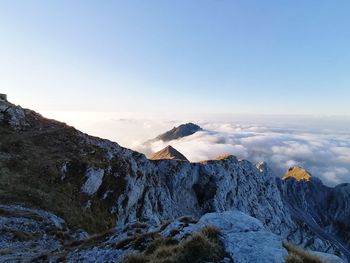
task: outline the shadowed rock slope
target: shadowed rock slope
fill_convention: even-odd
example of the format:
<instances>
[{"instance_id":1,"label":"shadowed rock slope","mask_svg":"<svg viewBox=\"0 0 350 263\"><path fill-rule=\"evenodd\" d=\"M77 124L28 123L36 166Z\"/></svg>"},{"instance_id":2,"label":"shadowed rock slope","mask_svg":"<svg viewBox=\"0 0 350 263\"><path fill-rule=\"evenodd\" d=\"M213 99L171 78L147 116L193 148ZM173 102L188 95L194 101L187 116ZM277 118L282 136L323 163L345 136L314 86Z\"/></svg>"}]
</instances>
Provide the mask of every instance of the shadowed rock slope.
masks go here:
<instances>
[{"instance_id":1,"label":"shadowed rock slope","mask_svg":"<svg viewBox=\"0 0 350 263\"><path fill-rule=\"evenodd\" d=\"M280 190L282 199L286 206L289 210L294 221L301 225L306 224L315 233L321 238L327 239L341 249L349 260L350 254L349 250L350 244L350 184L341 184L333 188L323 185L322 181L314 177L309 180L301 180L290 178L286 180L278 180L278 186Z\"/></svg>"},{"instance_id":2,"label":"shadowed rock slope","mask_svg":"<svg viewBox=\"0 0 350 263\"><path fill-rule=\"evenodd\" d=\"M277 180L265 163L255 164L229 156L222 160L214 160L203 163L192 163L174 160L148 160L144 155L122 147L110 141L86 135L63 123L47 119L34 112L0 99L0 199L3 204L20 204L26 207L43 209L54 213L65 220L68 226L74 230L81 228L91 233L99 232L116 226L121 227L132 222L141 221L151 225L158 225L165 220L172 220L187 214L197 218L209 212L220 212L237 209L261 221L266 229L302 247L330 253L347 254L349 238L345 234L332 231L332 236L327 235L325 231L317 227L310 221L296 218L294 211L299 199L287 198L289 183ZM342 199L347 197L348 191L339 186L333 192L333 208L340 212L334 218L325 214L323 220L330 221L342 218L343 227L350 227L345 220L348 216L348 210L341 213L339 208L348 204ZM305 187L301 187L298 196L311 195ZM318 209L317 194L310 206L315 206L312 211Z\"/></svg>"}]
</instances>

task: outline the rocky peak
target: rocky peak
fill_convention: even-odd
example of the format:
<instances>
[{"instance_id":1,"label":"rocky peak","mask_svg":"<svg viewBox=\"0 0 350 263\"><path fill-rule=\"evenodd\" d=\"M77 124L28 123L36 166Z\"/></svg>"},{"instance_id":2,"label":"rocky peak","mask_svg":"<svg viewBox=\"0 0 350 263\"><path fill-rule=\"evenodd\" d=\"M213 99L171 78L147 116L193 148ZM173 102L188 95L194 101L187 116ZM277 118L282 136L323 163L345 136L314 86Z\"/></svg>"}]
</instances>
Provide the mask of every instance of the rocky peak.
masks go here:
<instances>
[{"instance_id":1,"label":"rocky peak","mask_svg":"<svg viewBox=\"0 0 350 263\"><path fill-rule=\"evenodd\" d=\"M172 146L168 145L168 146L161 150L155 153L150 159L153 160L157 160L168 159L177 160L188 161L188 159L182 154L174 148Z\"/></svg>"},{"instance_id":2,"label":"rocky peak","mask_svg":"<svg viewBox=\"0 0 350 263\"><path fill-rule=\"evenodd\" d=\"M295 179L297 181L310 181L312 177L311 177L310 173L309 173L304 169L303 168L298 166L293 166L295 167L290 167L282 178L284 180L291 178Z\"/></svg>"}]
</instances>

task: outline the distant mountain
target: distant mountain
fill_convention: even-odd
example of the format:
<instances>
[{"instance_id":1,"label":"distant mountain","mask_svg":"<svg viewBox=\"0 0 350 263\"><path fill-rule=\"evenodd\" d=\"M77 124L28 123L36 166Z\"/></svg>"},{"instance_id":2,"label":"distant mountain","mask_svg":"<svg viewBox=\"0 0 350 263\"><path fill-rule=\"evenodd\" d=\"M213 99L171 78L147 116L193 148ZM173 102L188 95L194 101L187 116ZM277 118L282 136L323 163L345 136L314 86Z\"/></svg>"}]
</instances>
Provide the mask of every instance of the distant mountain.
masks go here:
<instances>
[{"instance_id":1,"label":"distant mountain","mask_svg":"<svg viewBox=\"0 0 350 263\"><path fill-rule=\"evenodd\" d=\"M153 143L158 142L168 142L174 140L183 138L187 136L189 136L203 129L200 126L193 123L185 123L187 124L182 124L177 127L175 127L170 130L166 132L161 134L154 138L146 141L142 144L138 146L137 151L141 152L150 158L151 157L156 153L153 149Z\"/></svg>"},{"instance_id":2,"label":"distant mountain","mask_svg":"<svg viewBox=\"0 0 350 263\"><path fill-rule=\"evenodd\" d=\"M177 127L175 127L168 131L164 133L159 135L151 141L154 141L161 140L165 142L178 139L181 138L191 135L203 129L199 126L193 123L185 123L187 124L183 124Z\"/></svg>"},{"instance_id":3,"label":"distant mountain","mask_svg":"<svg viewBox=\"0 0 350 263\"><path fill-rule=\"evenodd\" d=\"M155 153L150 159L153 160L172 159L177 160L188 161L188 159L182 154L174 148L172 146L168 145L168 146L161 150Z\"/></svg>"}]
</instances>

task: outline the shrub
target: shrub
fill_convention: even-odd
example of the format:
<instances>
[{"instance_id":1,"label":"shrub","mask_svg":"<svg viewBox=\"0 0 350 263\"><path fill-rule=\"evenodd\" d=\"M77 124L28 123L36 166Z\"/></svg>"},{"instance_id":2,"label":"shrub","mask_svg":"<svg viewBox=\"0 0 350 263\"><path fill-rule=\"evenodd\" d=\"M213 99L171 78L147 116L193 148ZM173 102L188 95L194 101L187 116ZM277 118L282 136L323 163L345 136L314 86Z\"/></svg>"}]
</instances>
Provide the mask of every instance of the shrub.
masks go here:
<instances>
[{"instance_id":1,"label":"shrub","mask_svg":"<svg viewBox=\"0 0 350 263\"><path fill-rule=\"evenodd\" d=\"M203 228L201 232L207 237L211 240L215 240L214 241L218 239L220 234L220 230L216 227L210 226L206 226L208 227Z\"/></svg>"},{"instance_id":2,"label":"shrub","mask_svg":"<svg viewBox=\"0 0 350 263\"><path fill-rule=\"evenodd\" d=\"M224 250L222 245L219 239L210 238L206 234L204 230L203 231L190 237L184 241L181 245L181 249L176 257L177 261L174 262L186 262L190 263L195 262L209 261L214 262L218 261L223 258L224 254Z\"/></svg>"},{"instance_id":3,"label":"shrub","mask_svg":"<svg viewBox=\"0 0 350 263\"><path fill-rule=\"evenodd\" d=\"M145 251L146 256L147 255L151 255L156 250L160 247L164 247L177 245L180 242L176 240L176 239L168 237L162 237L157 239L149 245Z\"/></svg>"},{"instance_id":4,"label":"shrub","mask_svg":"<svg viewBox=\"0 0 350 263\"><path fill-rule=\"evenodd\" d=\"M112 228L97 234L89 236L88 238L80 240L75 240L66 244L65 243L65 248L85 248L91 246L92 246L100 241L105 239L110 235L114 233L114 228Z\"/></svg>"},{"instance_id":5,"label":"shrub","mask_svg":"<svg viewBox=\"0 0 350 263\"><path fill-rule=\"evenodd\" d=\"M225 256L223 245L219 237L220 233L218 229L213 227L207 227L180 242L175 239L168 237L154 236L154 241L149 244L145 250L144 254L138 255L132 255L125 258L123 262L126 263L143 263L147 262L158 263L196 263L208 261L213 262L220 262Z\"/></svg>"}]
</instances>

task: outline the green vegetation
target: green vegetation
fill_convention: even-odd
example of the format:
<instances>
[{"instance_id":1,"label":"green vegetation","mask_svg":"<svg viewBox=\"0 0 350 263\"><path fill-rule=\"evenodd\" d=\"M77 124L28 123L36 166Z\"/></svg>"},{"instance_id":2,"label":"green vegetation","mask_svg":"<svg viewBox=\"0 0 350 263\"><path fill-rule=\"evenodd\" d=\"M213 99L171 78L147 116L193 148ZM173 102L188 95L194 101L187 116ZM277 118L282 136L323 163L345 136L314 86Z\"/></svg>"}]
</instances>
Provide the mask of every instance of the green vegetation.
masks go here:
<instances>
[{"instance_id":1,"label":"green vegetation","mask_svg":"<svg viewBox=\"0 0 350 263\"><path fill-rule=\"evenodd\" d=\"M119 194L124 190L125 184L123 177L114 175L127 173L128 167L124 160L120 160L116 157L110 161L106 160L104 150L99 147L86 143L83 135L73 128L61 123L40 118L40 121L36 119L32 121L30 129L22 131L15 131L6 125L0 125L0 198L3 204L21 204L28 207L50 211L65 219L69 227L74 229L82 228L91 233L99 233L114 226L116 219L116 215L111 213L111 208ZM108 164L112 168L111 173L105 174L103 183L97 193L92 196L82 193L80 189L85 181L85 174L88 167L107 168ZM110 188L115 189L106 199L102 200L103 194ZM87 201L91 199L91 208L85 208ZM67 169L64 175L61 169L66 163Z\"/></svg>"},{"instance_id":2,"label":"green vegetation","mask_svg":"<svg viewBox=\"0 0 350 263\"><path fill-rule=\"evenodd\" d=\"M287 242L284 242L283 245L287 250L288 251L288 255L285 260L286 263L327 263L325 262L316 256L291 244Z\"/></svg>"},{"instance_id":3,"label":"green vegetation","mask_svg":"<svg viewBox=\"0 0 350 263\"><path fill-rule=\"evenodd\" d=\"M153 240L145 249L143 254L133 255L128 256L124 259L123 263L159 263L163 262L172 263L196 263L208 261L209 262L218 262L224 258L225 254L222 242L219 237L220 233L218 229L213 227L206 227L199 232L194 234L179 242L175 239L167 237L168 238L154 235Z\"/></svg>"}]
</instances>

